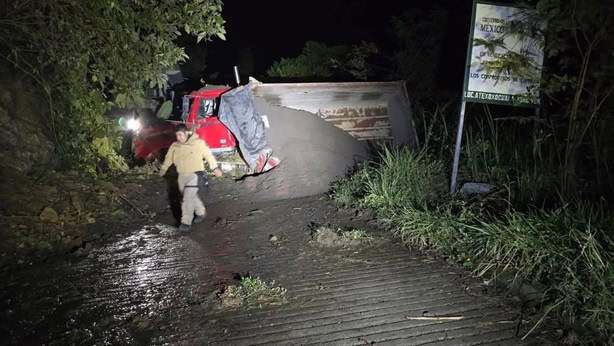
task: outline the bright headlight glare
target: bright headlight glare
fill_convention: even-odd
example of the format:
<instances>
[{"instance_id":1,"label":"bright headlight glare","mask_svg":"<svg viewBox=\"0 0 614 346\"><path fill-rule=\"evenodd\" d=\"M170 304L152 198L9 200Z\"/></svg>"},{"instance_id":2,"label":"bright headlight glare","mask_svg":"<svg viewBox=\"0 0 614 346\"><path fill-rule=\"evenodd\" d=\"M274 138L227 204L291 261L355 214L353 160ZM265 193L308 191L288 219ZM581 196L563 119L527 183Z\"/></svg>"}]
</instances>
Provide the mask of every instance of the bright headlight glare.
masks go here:
<instances>
[{"instance_id":1,"label":"bright headlight glare","mask_svg":"<svg viewBox=\"0 0 614 346\"><path fill-rule=\"evenodd\" d=\"M126 125L128 129L134 131L138 131L141 127L140 121L136 119L132 118L127 121Z\"/></svg>"}]
</instances>

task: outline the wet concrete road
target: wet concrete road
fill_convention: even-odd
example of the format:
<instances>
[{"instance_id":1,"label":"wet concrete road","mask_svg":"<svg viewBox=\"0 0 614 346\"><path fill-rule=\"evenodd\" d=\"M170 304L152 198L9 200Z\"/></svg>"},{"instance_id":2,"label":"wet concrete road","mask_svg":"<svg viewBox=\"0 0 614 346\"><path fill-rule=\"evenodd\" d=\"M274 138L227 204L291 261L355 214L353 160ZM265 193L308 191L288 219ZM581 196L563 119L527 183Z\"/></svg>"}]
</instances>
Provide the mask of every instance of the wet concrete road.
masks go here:
<instances>
[{"instance_id":1,"label":"wet concrete road","mask_svg":"<svg viewBox=\"0 0 614 346\"><path fill-rule=\"evenodd\" d=\"M124 345L128 344L235 345L407 345L544 344L537 333L524 340L519 339L533 324L521 321L520 311L506 300L491 293L465 270L410 251L379 229L374 223L329 205L322 196L254 205L231 201L220 202L208 208L208 218L187 236L179 236L169 225L173 219L166 215L145 226L127 226L126 232L116 235L84 257L67 260L58 260L20 272L2 283L1 299L2 315L2 344L32 345ZM288 303L281 305L245 309L223 310L218 303L216 293L226 285L236 284L239 273L275 282L288 290ZM376 241L356 248L333 249L320 246L311 241L310 233L315 225L327 225L333 228L358 228L374 234ZM271 234L278 240L269 241Z\"/></svg>"}]
</instances>

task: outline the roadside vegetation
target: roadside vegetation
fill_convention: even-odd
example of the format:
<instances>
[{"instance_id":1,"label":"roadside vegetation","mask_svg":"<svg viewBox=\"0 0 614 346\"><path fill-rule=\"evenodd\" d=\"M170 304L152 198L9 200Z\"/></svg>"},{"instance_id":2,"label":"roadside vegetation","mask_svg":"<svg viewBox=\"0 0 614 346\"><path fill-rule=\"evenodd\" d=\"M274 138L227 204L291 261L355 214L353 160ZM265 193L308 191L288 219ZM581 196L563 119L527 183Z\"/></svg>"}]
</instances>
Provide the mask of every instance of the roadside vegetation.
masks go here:
<instances>
[{"instance_id":1,"label":"roadside vegetation","mask_svg":"<svg viewBox=\"0 0 614 346\"><path fill-rule=\"evenodd\" d=\"M340 228L335 229L324 226L320 226L313 230L311 235L312 241L320 246L326 247L341 248L349 247L349 248L373 242L374 238L366 232L362 230L354 228L344 230Z\"/></svg>"},{"instance_id":2,"label":"roadside vegetation","mask_svg":"<svg viewBox=\"0 0 614 346\"><path fill-rule=\"evenodd\" d=\"M178 39L188 37L195 41L207 40L216 36L225 40L224 22L221 16L222 4L220 0L111 1L85 0L19 2L0 0L0 5L5 11L0 12L0 66L5 67L6 79L21 81L44 101L42 109L45 116L41 117L49 129L50 137L54 142L58 160L48 166L74 169L94 175L126 171L128 167L124 159L117 153L121 145L121 129L116 120L104 115L112 108L143 108L145 104L145 90L164 87L167 78L165 72L188 58L185 49L178 45Z\"/></svg>"},{"instance_id":3,"label":"roadside vegetation","mask_svg":"<svg viewBox=\"0 0 614 346\"><path fill-rule=\"evenodd\" d=\"M249 276L241 277L241 284L227 286L219 296L222 308L232 308L244 306L249 308L252 307L261 307L264 305L278 305L286 302L286 298L287 290L280 286L276 286L274 281L268 283L262 280L258 277L254 278Z\"/></svg>"},{"instance_id":4,"label":"roadside vegetation","mask_svg":"<svg viewBox=\"0 0 614 346\"><path fill-rule=\"evenodd\" d=\"M347 239L354 240L356 240L365 242L369 242L373 240L373 237L371 236L366 232L362 230L353 228L353 229L345 231L342 231L341 236Z\"/></svg>"}]
</instances>

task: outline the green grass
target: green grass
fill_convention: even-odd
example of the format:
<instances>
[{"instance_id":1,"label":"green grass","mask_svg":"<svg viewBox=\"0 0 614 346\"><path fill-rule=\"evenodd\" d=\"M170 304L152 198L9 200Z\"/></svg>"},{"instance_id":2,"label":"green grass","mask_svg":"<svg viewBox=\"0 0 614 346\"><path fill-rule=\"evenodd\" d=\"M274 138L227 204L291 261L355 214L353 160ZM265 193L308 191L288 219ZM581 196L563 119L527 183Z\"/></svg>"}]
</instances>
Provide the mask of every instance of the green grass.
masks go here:
<instances>
[{"instance_id":1,"label":"green grass","mask_svg":"<svg viewBox=\"0 0 614 346\"><path fill-rule=\"evenodd\" d=\"M559 199L558 181L559 161L556 151L558 144L550 129L541 121L534 118L532 112L514 110L504 116L494 115L488 105L475 105L468 108L463 135L459 169L458 186L467 181L492 183L505 189L507 200L517 206L538 206L551 205ZM417 107L417 128L422 129L421 142L423 146L422 151L444 163L446 178L448 180L454 154L458 116L458 109L451 108L451 102L442 105L435 104L429 108Z\"/></svg>"},{"instance_id":2,"label":"green grass","mask_svg":"<svg viewBox=\"0 0 614 346\"><path fill-rule=\"evenodd\" d=\"M365 242L369 242L373 240L373 237L369 235L364 231L359 229L352 229L348 231L342 231L341 234L342 237L351 240L355 240Z\"/></svg>"},{"instance_id":3,"label":"green grass","mask_svg":"<svg viewBox=\"0 0 614 346\"><path fill-rule=\"evenodd\" d=\"M373 242L374 238L364 231L356 228L346 229L345 230L340 228L335 229L323 226L312 231L312 239L316 242L322 245L336 247L355 246L361 244Z\"/></svg>"},{"instance_id":4,"label":"green grass","mask_svg":"<svg viewBox=\"0 0 614 346\"><path fill-rule=\"evenodd\" d=\"M425 208L430 204L435 202L446 189L444 166L442 162L428 159L425 153L414 153L404 149L382 147L382 151L378 161L369 163L363 166L352 176L335 184L333 189L336 200L347 205L372 208L377 211L388 212L404 206L410 206L416 208ZM425 189L424 186L430 186L434 189Z\"/></svg>"},{"instance_id":5,"label":"green grass","mask_svg":"<svg viewBox=\"0 0 614 346\"><path fill-rule=\"evenodd\" d=\"M274 281L268 283L262 280L258 277L254 278L247 276L242 278L239 285L231 285L226 287L220 298L223 304L231 301L236 302L235 305L243 305L249 307L260 307L264 305L276 305L284 303L286 302L287 289L276 285Z\"/></svg>"}]
</instances>

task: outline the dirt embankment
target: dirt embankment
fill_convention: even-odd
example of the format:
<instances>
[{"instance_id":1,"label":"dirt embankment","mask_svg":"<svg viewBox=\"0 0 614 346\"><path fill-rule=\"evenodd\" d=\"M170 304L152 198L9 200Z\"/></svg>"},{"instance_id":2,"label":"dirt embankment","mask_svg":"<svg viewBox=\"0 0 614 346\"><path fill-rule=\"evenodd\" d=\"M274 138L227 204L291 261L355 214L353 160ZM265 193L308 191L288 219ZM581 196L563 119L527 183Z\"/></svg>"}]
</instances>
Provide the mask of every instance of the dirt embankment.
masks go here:
<instances>
[{"instance_id":1,"label":"dirt embankment","mask_svg":"<svg viewBox=\"0 0 614 346\"><path fill-rule=\"evenodd\" d=\"M31 85L25 80L8 77L11 73L4 68L0 67L0 75L4 75L0 80L0 180L14 174L25 174L35 171L40 171L52 161L55 148L51 126L51 118L46 98L43 92L39 92L37 86Z\"/></svg>"},{"instance_id":2,"label":"dirt embankment","mask_svg":"<svg viewBox=\"0 0 614 346\"><path fill-rule=\"evenodd\" d=\"M151 180L152 173L133 171L132 175L112 182L80 176L75 173L48 172L38 180L33 177L15 175L5 180L0 191L0 267L23 264L52 255L86 255L97 241L110 237L113 233L113 228L109 226L109 222L121 223L140 222L168 209L168 197L160 194L166 188L152 189L151 184L161 184Z\"/></svg>"}]
</instances>

